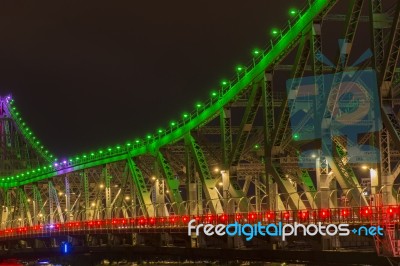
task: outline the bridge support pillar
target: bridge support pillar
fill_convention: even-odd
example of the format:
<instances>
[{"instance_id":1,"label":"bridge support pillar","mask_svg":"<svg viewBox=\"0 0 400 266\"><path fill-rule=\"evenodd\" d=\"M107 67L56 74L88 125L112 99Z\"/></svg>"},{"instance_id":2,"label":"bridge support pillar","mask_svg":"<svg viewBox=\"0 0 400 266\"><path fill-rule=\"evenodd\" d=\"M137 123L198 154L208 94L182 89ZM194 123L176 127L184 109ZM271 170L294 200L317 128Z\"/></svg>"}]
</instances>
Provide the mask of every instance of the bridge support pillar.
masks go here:
<instances>
[{"instance_id":1,"label":"bridge support pillar","mask_svg":"<svg viewBox=\"0 0 400 266\"><path fill-rule=\"evenodd\" d=\"M140 245L143 241L143 237L140 234L136 233L132 233L132 246L136 246Z\"/></svg>"},{"instance_id":2,"label":"bridge support pillar","mask_svg":"<svg viewBox=\"0 0 400 266\"><path fill-rule=\"evenodd\" d=\"M8 216L9 214L8 207L3 207L1 218L1 224L0 228L3 229L5 229L7 226Z\"/></svg>"}]
</instances>

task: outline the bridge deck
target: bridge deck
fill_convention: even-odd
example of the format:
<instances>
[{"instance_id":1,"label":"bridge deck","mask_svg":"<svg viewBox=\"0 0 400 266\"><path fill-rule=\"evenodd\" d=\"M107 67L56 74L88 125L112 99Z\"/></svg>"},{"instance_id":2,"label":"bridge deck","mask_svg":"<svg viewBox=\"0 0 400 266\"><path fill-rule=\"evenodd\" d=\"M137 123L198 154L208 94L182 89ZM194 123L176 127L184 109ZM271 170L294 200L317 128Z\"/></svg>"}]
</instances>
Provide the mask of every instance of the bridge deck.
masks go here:
<instances>
[{"instance_id":1,"label":"bridge deck","mask_svg":"<svg viewBox=\"0 0 400 266\"><path fill-rule=\"evenodd\" d=\"M153 217L118 218L90 220L84 221L69 221L62 223L46 224L42 224L7 228L0 230L0 239L10 239L17 238L62 235L68 235L102 233L126 233L133 232L148 233L171 232L183 232L187 229L189 221L195 219L197 224L229 224L233 223L244 224L256 224L260 222L262 225L283 223L284 224L292 223L311 224L347 224L355 226L360 226L379 225L385 228L387 224L392 224L400 223L400 207L393 205L378 207L349 207L325 209L314 209L286 211L272 211L226 214L212 215L187 215L175 216Z\"/></svg>"}]
</instances>

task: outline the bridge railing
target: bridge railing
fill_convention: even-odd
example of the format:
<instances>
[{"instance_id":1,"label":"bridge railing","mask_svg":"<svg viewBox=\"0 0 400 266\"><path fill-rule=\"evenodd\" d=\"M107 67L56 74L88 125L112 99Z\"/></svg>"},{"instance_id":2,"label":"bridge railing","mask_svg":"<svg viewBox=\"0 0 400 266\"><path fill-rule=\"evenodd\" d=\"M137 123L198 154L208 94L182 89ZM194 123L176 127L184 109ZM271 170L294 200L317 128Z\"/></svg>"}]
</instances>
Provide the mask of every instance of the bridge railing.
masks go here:
<instances>
[{"instance_id":1,"label":"bridge railing","mask_svg":"<svg viewBox=\"0 0 400 266\"><path fill-rule=\"evenodd\" d=\"M380 225L391 224L400 222L400 208L396 205L386 205L388 206L374 207L334 208L330 209L314 209L279 211L270 211L212 215L214 214L200 215L186 215L178 216L122 218L105 219L82 221L68 221L63 223L41 224L30 226L22 226L0 230L0 239L18 238L40 236L63 235L85 233L113 233L136 232L148 232L171 231L177 230L184 231L187 227L189 222L193 220L193 224L229 224L233 223L246 224L254 224L261 223L262 225L284 223L318 224L316 223L329 224L374 225ZM21 223L25 221L18 221Z\"/></svg>"}]
</instances>

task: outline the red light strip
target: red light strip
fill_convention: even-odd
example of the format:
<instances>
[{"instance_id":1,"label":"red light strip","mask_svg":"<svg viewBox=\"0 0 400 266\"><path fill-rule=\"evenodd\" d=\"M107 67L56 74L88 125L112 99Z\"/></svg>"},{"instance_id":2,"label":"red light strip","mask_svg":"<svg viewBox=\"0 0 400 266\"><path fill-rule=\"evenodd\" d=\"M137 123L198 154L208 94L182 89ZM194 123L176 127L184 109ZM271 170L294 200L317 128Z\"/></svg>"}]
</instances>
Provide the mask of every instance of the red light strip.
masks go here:
<instances>
[{"instance_id":1,"label":"red light strip","mask_svg":"<svg viewBox=\"0 0 400 266\"><path fill-rule=\"evenodd\" d=\"M210 214L198 216L192 216L184 215L180 216L154 217L119 218L85 221L70 221L63 223L17 227L7 228L0 231L0 238L10 238L18 236L35 235L68 232L83 232L97 230L132 230L146 228L160 229L169 228L177 228L184 229L189 221L194 219L199 223L211 223L213 224L224 223L224 224L237 222L242 224L258 222L265 223L275 223L279 222L290 223L298 222L305 223L327 222L332 223L367 224L375 223L379 224L396 221L400 218L398 206L387 206L371 207L367 206L363 207L324 209L319 209L273 211L227 214L214 215Z\"/></svg>"}]
</instances>

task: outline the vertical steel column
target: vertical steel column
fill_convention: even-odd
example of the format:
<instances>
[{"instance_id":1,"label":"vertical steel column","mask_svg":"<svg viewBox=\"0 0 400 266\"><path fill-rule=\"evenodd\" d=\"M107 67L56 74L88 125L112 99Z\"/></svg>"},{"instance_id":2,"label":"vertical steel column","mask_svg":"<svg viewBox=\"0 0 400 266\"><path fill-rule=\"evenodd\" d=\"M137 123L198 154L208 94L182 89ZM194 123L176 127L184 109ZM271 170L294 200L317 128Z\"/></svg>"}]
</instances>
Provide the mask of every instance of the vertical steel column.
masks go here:
<instances>
[{"instance_id":1,"label":"vertical steel column","mask_svg":"<svg viewBox=\"0 0 400 266\"><path fill-rule=\"evenodd\" d=\"M54 223L54 216L53 205L53 201L52 192L53 194L51 187L52 189L52 182L50 181L48 181L48 195L49 211L49 223L52 224Z\"/></svg>"},{"instance_id":2,"label":"vertical steel column","mask_svg":"<svg viewBox=\"0 0 400 266\"><path fill-rule=\"evenodd\" d=\"M382 5L381 1L372 1L371 4L372 27L373 33L378 35L374 36L373 43L375 51L379 55L375 60L375 70L380 71L379 84L382 110L384 112L392 107L392 86L395 70L398 62L400 46L400 4L398 1L393 18L390 35L387 45L387 50L384 50L385 46L383 35L383 24L379 22L379 18L383 16L382 11ZM391 124L385 124L379 135L380 140L381 160L380 168L381 180L381 184L383 187L383 204L395 204L395 199L392 194L394 178L390 164L390 132L387 128L391 128ZM395 138L398 136L394 135L391 137ZM388 122L388 120L384 120L384 122Z\"/></svg>"},{"instance_id":3,"label":"vertical steel column","mask_svg":"<svg viewBox=\"0 0 400 266\"><path fill-rule=\"evenodd\" d=\"M186 166L186 183L188 206L188 214L192 215L201 214L202 214L202 202L198 202L197 191L197 184L196 180L195 167L189 146L189 144L185 138L185 144ZM199 192L202 193L202 191Z\"/></svg>"},{"instance_id":4,"label":"vertical steel column","mask_svg":"<svg viewBox=\"0 0 400 266\"><path fill-rule=\"evenodd\" d=\"M235 213L234 206L229 200L230 192L229 194L230 180L229 171L227 170L221 170L222 180L222 189L223 189L222 193L224 205L224 209L225 213L230 214Z\"/></svg>"},{"instance_id":5,"label":"vertical steel column","mask_svg":"<svg viewBox=\"0 0 400 266\"><path fill-rule=\"evenodd\" d=\"M49 195L50 213L50 219L51 223L54 223L54 217L53 204L55 203L59 218L59 222L63 223L64 221L64 219L60 203L59 201L57 192L53 185L52 181L49 181L48 183Z\"/></svg>"},{"instance_id":6,"label":"vertical steel column","mask_svg":"<svg viewBox=\"0 0 400 266\"><path fill-rule=\"evenodd\" d=\"M400 52L400 2L397 1L396 11L394 13L391 31L389 38L387 49L385 56L384 61L381 67L380 90L382 101L382 105L386 106L391 105L393 106L392 100L393 92L392 94L394 76L396 68L398 64ZM390 175L386 175L383 172L382 181L383 185L386 185L384 193L384 204L396 204L395 198L392 195L394 179L396 178L393 174L390 168L390 147L389 142L385 143L386 134L391 132L387 130L394 127L392 125L386 125L385 130L388 132L382 132L382 146L386 146L388 154L387 155L389 158L389 163ZM395 140L399 136L396 134L394 134L390 137ZM393 120L394 123L398 122L397 118L396 120ZM400 148L398 145L397 148ZM383 167L387 168L386 166Z\"/></svg>"},{"instance_id":7,"label":"vertical steel column","mask_svg":"<svg viewBox=\"0 0 400 266\"><path fill-rule=\"evenodd\" d=\"M287 150L291 155L296 156L295 149L289 149L288 145L292 142L293 138L290 132L289 124L291 112L290 108L293 108L294 104L290 102L295 100L295 98L290 98L287 96L280 106L280 115L272 136L273 140L271 147L273 154L279 154ZM301 38L294 64L292 65L291 76L294 79L287 89L289 90L288 96L292 90L296 90L298 85L301 84L301 80L304 74L305 70L311 51L310 34L311 27L305 30ZM315 191L314 185L306 169L299 169L300 173L298 175L305 187L304 191ZM269 190L272 197L268 197L273 201L271 208L272 209L281 203L275 201L276 189L273 187ZM313 197L310 193L306 193L308 200L312 202ZM262 180L267 177L262 176Z\"/></svg>"},{"instance_id":8,"label":"vertical steel column","mask_svg":"<svg viewBox=\"0 0 400 266\"><path fill-rule=\"evenodd\" d=\"M272 209L271 198L271 190L270 186L272 158L273 134L275 122L274 121L273 93L273 71L266 71L264 75L262 82L262 95L264 127L264 155L265 177L264 183L266 192L268 195L266 204L268 210ZM256 201L257 209L259 209L261 205L258 202L260 201L259 196L260 198L259 184L260 180L255 176L256 188Z\"/></svg>"},{"instance_id":9,"label":"vertical steel column","mask_svg":"<svg viewBox=\"0 0 400 266\"><path fill-rule=\"evenodd\" d=\"M272 136L274 128L275 121L274 117L273 96L273 72L271 71L266 71L263 78L262 83L262 93L263 105L264 113L263 111L264 119L264 130L265 132L264 139L266 147L270 148L271 146ZM269 151L270 155L271 151Z\"/></svg>"},{"instance_id":10,"label":"vertical steel column","mask_svg":"<svg viewBox=\"0 0 400 266\"><path fill-rule=\"evenodd\" d=\"M261 210L261 198L260 191L259 187L260 187L259 183L260 181L258 176L256 176L254 180L255 188L255 193L256 205L255 210L256 212L260 212ZM266 188L266 192L268 193L267 202L267 210L271 210L272 205L271 207L270 192L270 186L269 184L265 186ZM267 182L265 183L268 183L268 179Z\"/></svg>"},{"instance_id":11,"label":"vertical steel column","mask_svg":"<svg viewBox=\"0 0 400 266\"><path fill-rule=\"evenodd\" d=\"M292 141L292 137L289 131L289 124L291 112L289 108L294 105L289 102L295 100L287 97L282 103L279 109L280 111L280 115L276 126L273 135L273 145L272 147L275 154L283 151L284 147ZM298 50L295 61L292 67L291 76L294 79L300 79L304 74L305 68L307 64L308 60L310 54L311 46L309 39L309 33L302 35L300 42ZM291 91L297 89L297 85L301 83L298 81L290 84L289 90Z\"/></svg>"},{"instance_id":12,"label":"vertical steel column","mask_svg":"<svg viewBox=\"0 0 400 266\"><path fill-rule=\"evenodd\" d=\"M137 192L135 188L135 185L133 181L133 177L131 171L130 173L130 168L128 163L127 163L128 177L130 174L131 179L129 180L130 188L130 195L132 202L132 214L131 212L132 217L136 217L140 214L138 214L137 205L137 198L138 200Z\"/></svg>"},{"instance_id":13,"label":"vertical steel column","mask_svg":"<svg viewBox=\"0 0 400 266\"><path fill-rule=\"evenodd\" d=\"M313 111L314 115L314 129L316 133L316 136L321 135L322 149L316 161L317 185L318 191L321 191L320 195L319 208L329 208L329 184L328 180L329 168L326 156L332 154L331 139L329 129L321 126L326 124L320 120L325 118L320 115L324 113L325 94L324 87L323 64L321 59L322 57L321 26L320 21L314 21L312 28L312 49L313 59L312 61L313 65L315 93L316 97L313 105L314 109Z\"/></svg>"},{"instance_id":14,"label":"vertical steel column","mask_svg":"<svg viewBox=\"0 0 400 266\"><path fill-rule=\"evenodd\" d=\"M232 149L232 144L231 121L231 111L229 107L225 107L221 110L220 117L221 136L222 152L222 167L221 171L222 179L223 198L224 202L225 213L230 214L234 211L234 206L231 206L233 202L229 202L229 195L230 179L229 172L230 166L229 157L231 153Z\"/></svg>"},{"instance_id":15,"label":"vertical steel column","mask_svg":"<svg viewBox=\"0 0 400 266\"><path fill-rule=\"evenodd\" d=\"M395 204L395 200L392 195L393 186L393 182L391 174L390 153L390 137L388 129L385 126L380 132L380 154L381 158L380 165L380 171L381 175L380 184L382 187L382 203L386 205Z\"/></svg>"},{"instance_id":16,"label":"vertical steel column","mask_svg":"<svg viewBox=\"0 0 400 266\"><path fill-rule=\"evenodd\" d=\"M156 216L168 216L166 209L165 202L165 197L164 192L165 194L164 183L165 185L164 179L159 177L155 181L154 187L155 191L156 199L155 198L156 210Z\"/></svg>"},{"instance_id":17,"label":"vertical steel column","mask_svg":"<svg viewBox=\"0 0 400 266\"><path fill-rule=\"evenodd\" d=\"M46 211L44 207L42 197L38 187L35 183L32 187L33 191L33 199L34 209L35 209L37 213L37 217L34 213L35 224L38 224L42 222L42 218L45 217L47 212Z\"/></svg>"},{"instance_id":18,"label":"vertical steel column","mask_svg":"<svg viewBox=\"0 0 400 266\"><path fill-rule=\"evenodd\" d=\"M102 173L105 183L105 195L106 213L106 218L109 219L111 218L112 209L111 208L111 176L109 173L109 169L107 169L111 166L108 164L106 164L104 168L103 166Z\"/></svg>"},{"instance_id":19,"label":"vertical steel column","mask_svg":"<svg viewBox=\"0 0 400 266\"><path fill-rule=\"evenodd\" d=\"M22 220L22 226L25 226L26 221L30 227L31 225L32 227L32 218L29 206L25 192L23 188L24 187L19 187L18 190L20 204L19 209L20 207L20 217Z\"/></svg>"},{"instance_id":20,"label":"vertical steel column","mask_svg":"<svg viewBox=\"0 0 400 266\"><path fill-rule=\"evenodd\" d=\"M194 174L195 178L195 186L197 189L197 196L196 200L197 204L198 213L203 214L203 206L207 205L206 204L203 199L203 185L202 181L199 176L199 172L198 174L197 170Z\"/></svg>"},{"instance_id":21,"label":"vertical steel column","mask_svg":"<svg viewBox=\"0 0 400 266\"><path fill-rule=\"evenodd\" d=\"M19 186L17 189L17 199L16 203L18 210L18 218L17 216L18 224L16 224L20 227L25 225L25 212L26 212L25 208L22 194L23 194L21 189Z\"/></svg>"},{"instance_id":22,"label":"vertical steel column","mask_svg":"<svg viewBox=\"0 0 400 266\"><path fill-rule=\"evenodd\" d=\"M87 173L84 169L82 173L81 173L83 189L85 208L85 220L89 220L93 219L92 214L90 203L89 184Z\"/></svg>"},{"instance_id":23,"label":"vertical steel column","mask_svg":"<svg viewBox=\"0 0 400 266\"><path fill-rule=\"evenodd\" d=\"M231 122L231 111L229 107L225 107L221 110L220 117L221 138L222 150L222 154L223 170L225 170L229 169L230 165L229 164L229 158L232 148L232 143Z\"/></svg>"},{"instance_id":24,"label":"vertical steel column","mask_svg":"<svg viewBox=\"0 0 400 266\"><path fill-rule=\"evenodd\" d=\"M245 196L247 196L250 186L250 185L252 182L252 176L250 175L246 175L245 177L245 181L242 189Z\"/></svg>"},{"instance_id":25,"label":"vertical steel column","mask_svg":"<svg viewBox=\"0 0 400 266\"><path fill-rule=\"evenodd\" d=\"M11 211L10 200L10 189L5 189L4 192L4 206L2 206L1 222L1 226L0 228L2 229L6 228L8 223L9 215Z\"/></svg>"},{"instance_id":26,"label":"vertical steel column","mask_svg":"<svg viewBox=\"0 0 400 266\"><path fill-rule=\"evenodd\" d=\"M239 162L251 131L260 103L262 96L262 90L260 85L257 81L252 85L250 97L248 102L240 125L240 129L237 137L234 143L229 161L229 165L233 168L237 166Z\"/></svg>"},{"instance_id":27,"label":"vertical steel column","mask_svg":"<svg viewBox=\"0 0 400 266\"><path fill-rule=\"evenodd\" d=\"M207 198L207 204L211 211L215 214L223 213L223 208L220 201L216 186L217 180L214 179L209 170L208 166L207 161L202 150L200 146L194 139L191 135L185 135L185 141L189 147L192 154L202 183L204 187L203 188Z\"/></svg>"},{"instance_id":28,"label":"vertical steel column","mask_svg":"<svg viewBox=\"0 0 400 266\"><path fill-rule=\"evenodd\" d=\"M309 173L306 169L302 169L300 168L296 171L298 176L302 182L303 189L305 193L307 199L311 206L313 206L314 202L314 196L316 192L316 189Z\"/></svg>"},{"instance_id":29,"label":"vertical steel column","mask_svg":"<svg viewBox=\"0 0 400 266\"><path fill-rule=\"evenodd\" d=\"M371 45L373 48L374 53L373 58L373 63L375 71L378 73L381 71L381 66L383 65L384 57L384 48L385 44L384 39L384 34L383 30L385 26L384 23L384 14L382 8L382 4L381 0L369 0L370 6L370 19L371 27L370 25L372 41Z\"/></svg>"},{"instance_id":30,"label":"vertical steel column","mask_svg":"<svg viewBox=\"0 0 400 266\"><path fill-rule=\"evenodd\" d=\"M302 209L306 208L303 201L300 198L298 193L296 189L293 185L286 177L279 165L271 165L271 171L274 179L286 198L286 204L285 209L289 208L293 210ZM272 183L270 190L271 200L278 199L278 205L280 197L277 195L277 191L274 186ZM272 205L272 207L277 205L270 204Z\"/></svg>"},{"instance_id":31,"label":"vertical steel column","mask_svg":"<svg viewBox=\"0 0 400 266\"><path fill-rule=\"evenodd\" d=\"M64 179L65 183L65 202L66 220L68 221L73 220L73 216L71 212L70 199L70 189L69 176L70 175L66 174Z\"/></svg>"},{"instance_id":32,"label":"vertical steel column","mask_svg":"<svg viewBox=\"0 0 400 266\"><path fill-rule=\"evenodd\" d=\"M166 207L165 202L165 181L164 177L161 173L157 159L154 166L156 175L156 179L153 186L154 190L155 199L153 201L155 205L155 212L156 216L168 216Z\"/></svg>"},{"instance_id":33,"label":"vertical steel column","mask_svg":"<svg viewBox=\"0 0 400 266\"><path fill-rule=\"evenodd\" d=\"M181 194L179 190L180 182L180 180L174 176L173 170L169 163L168 162L164 157L160 151L157 154L157 161L158 165L161 169L164 177L165 177L166 183L169 193L167 193L170 200L173 204L174 213L179 215L184 214L185 214L186 210L185 206L182 205L183 201Z\"/></svg>"}]
</instances>

